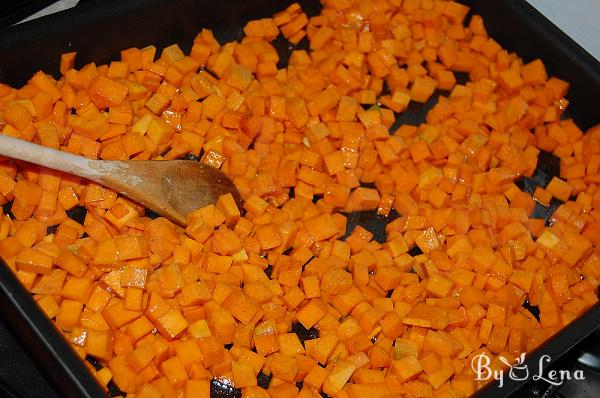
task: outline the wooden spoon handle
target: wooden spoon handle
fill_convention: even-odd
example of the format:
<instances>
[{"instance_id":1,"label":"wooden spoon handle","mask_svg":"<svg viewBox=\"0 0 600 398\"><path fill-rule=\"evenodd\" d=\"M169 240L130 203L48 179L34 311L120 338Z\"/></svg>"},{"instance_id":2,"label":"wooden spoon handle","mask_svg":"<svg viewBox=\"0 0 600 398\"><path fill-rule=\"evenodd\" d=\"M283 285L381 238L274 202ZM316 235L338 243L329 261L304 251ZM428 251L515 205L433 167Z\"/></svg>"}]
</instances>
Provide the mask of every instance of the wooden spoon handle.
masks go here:
<instances>
[{"instance_id":1,"label":"wooden spoon handle","mask_svg":"<svg viewBox=\"0 0 600 398\"><path fill-rule=\"evenodd\" d=\"M102 167L103 162L91 160L84 157L57 150L39 145L23 140L0 134L0 155L21 160L42 166L80 176L98 182L103 175L112 171Z\"/></svg>"}]
</instances>

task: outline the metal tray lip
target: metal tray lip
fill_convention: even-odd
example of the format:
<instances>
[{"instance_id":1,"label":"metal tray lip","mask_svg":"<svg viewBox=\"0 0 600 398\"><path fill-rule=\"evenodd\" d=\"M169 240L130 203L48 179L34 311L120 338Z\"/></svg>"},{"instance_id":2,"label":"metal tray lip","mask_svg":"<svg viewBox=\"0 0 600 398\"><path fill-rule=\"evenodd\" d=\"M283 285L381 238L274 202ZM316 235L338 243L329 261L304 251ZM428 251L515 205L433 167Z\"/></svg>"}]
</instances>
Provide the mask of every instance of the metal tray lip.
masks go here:
<instances>
[{"instance_id":1,"label":"metal tray lip","mask_svg":"<svg viewBox=\"0 0 600 398\"><path fill-rule=\"evenodd\" d=\"M533 350L525 353L525 360L523 364L530 370L538 371L541 357L545 355L549 355L549 360L544 362L543 369L545 371L553 363L565 354L577 344L590 335L600 326L600 302L597 302L569 324L561 329ZM505 397L515 392L531 379L521 380L515 380L511 379L505 370L502 378L503 388L499 387L499 380L487 384L483 387L476 391L472 397ZM530 376L537 375L534 371Z\"/></svg>"},{"instance_id":2,"label":"metal tray lip","mask_svg":"<svg viewBox=\"0 0 600 398\"><path fill-rule=\"evenodd\" d=\"M92 0L79 3L75 6L17 24L0 27L0 35L9 35L17 33L21 30L27 31L51 24L56 21L66 21L70 23L52 25L62 29L70 29L75 26L81 25L80 18L86 19L83 23L87 22L87 19L99 19L103 18L107 15L114 15L123 11L138 9L140 7L147 7L155 3L160 3L167 0ZM77 20L72 18L77 16Z\"/></svg>"},{"instance_id":3,"label":"metal tray lip","mask_svg":"<svg viewBox=\"0 0 600 398\"><path fill-rule=\"evenodd\" d=\"M559 45L562 50L570 54L569 60L578 64L582 64L587 72L600 84L600 59L597 59L546 16L526 0L492 0L498 1L510 8L511 12L515 13L523 18L535 22L537 29L546 35L552 37L554 43ZM473 5L481 0L454 0L471 7L470 13L473 13Z\"/></svg>"},{"instance_id":4,"label":"metal tray lip","mask_svg":"<svg viewBox=\"0 0 600 398\"><path fill-rule=\"evenodd\" d=\"M88 398L103 398L108 396L103 389L68 343L66 339L50 319L43 312L31 295L20 282L4 260L0 257L0 315L12 330L24 349L36 359L40 359L45 368L43 372L48 379L52 380L65 396ZM58 367L51 368L47 365L54 365Z\"/></svg>"},{"instance_id":5,"label":"metal tray lip","mask_svg":"<svg viewBox=\"0 0 600 398\"><path fill-rule=\"evenodd\" d=\"M33 1L17 2L8 7L8 14L3 13L0 17L0 22L2 27L11 25L17 23L30 15L39 11L45 8L54 3L54 0L37 0Z\"/></svg>"},{"instance_id":6,"label":"metal tray lip","mask_svg":"<svg viewBox=\"0 0 600 398\"><path fill-rule=\"evenodd\" d=\"M548 33L550 33L555 36L560 36L561 40L567 44L566 48L574 49L578 52L585 53L584 57L582 53L576 56L582 56L592 64L596 64L596 68L600 68L600 60L597 59L578 43L555 23L551 20L539 10L526 0L515 0L510 3L521 8L524 14L541 22L541 26L545 27ZM596 69L598 73L600 70Z\"/></svg>"},{"instance_id":7,"label":"metal tray lip","mask_svg":"<svg viewBox=\"0 0 600 398\"><path fill-rule=\"evenodd\" d=\"M18 24L0 28L0 51L19 36L19 40L24 40L23 36L32 37L36 35L39 30L46 30L49 25L56 30L61 30L84 24L91 20L101 19L116 13L132 11L141 7L147 7L165 2L165 0L129 0L125 1L115 0L96 0L79 4L75 7ZM600 83L600 61L594 57L585 49L526 0L503 1L515 12L521 14L526 18L536 21L539 28L547 34L556 38L555 43L572 55L570 60L581 64L592 77ZM471 5L474 0L458 0L459 2ZM109 2L111 7L106 7Z\"/></svg>"},{"instance_id":8,"label":"metal tray lip","mask_svg":"<svg viewBox=\"0 0 600 398\"><path fill-rule=\"evenodd\" d=\"M166 1L164 0L96 0L79 4L74 7L18 24L5 27L0 27L0 52L5 48L10 48L14 42L26 42L39 37L41 32L47 32L52 33L65 30L71 30L72 28L84 25L90 22L101 20L117 13L124 13L136 10L141 7L146 7ZM110 3L110 7L107 7L107 3Z\"/></svg>"},{"instance_id":9,"label":"metal tray lip","mask_svg":"<svg viewBox=\"0 0 600 398\"><path fill-rule=\"evenodd\" d=\"M67 10L35 20L26 22L18 25L0 29L0 51L10 46L12 40L19 35L19 41L24 41L22 34L26 35L25 40L30 40L43 31L47 31L47 24L55 24L51 30L55 32L80 26L90 21L96 21L115 14L115 7L124 12L134 11L137 7L159 4L166 0L137 0L121 1L108 0L116 6L107 12L106 2L98 1L82 4L73 9ZM544 32L553 39L555 43L560 43L561 51L569 55L570 61L580 65L600 86L600 62L596 59L536 9L524 0L504 1L511 7L513 11L524 15L524 18L535 21L538 29ZM576 319L529 354L530 362L535 354L544 350L551 350L556 349L560 354L551 360L557 359L576 343L588 334L574 333L581 328L583 318L595 324L600 324L600 305L596 304ZM514 391L520 387L522 383L510 388L509 380L505 380L505 387L501 390L497 389L499 394L503 396ZM491 383L476 393L477 395L496 396L491 389L496 383ZM7 295L5 278L0 269L0 295ZM18 284L20 289L28 294L15 276L11 275L8 284ZM37 315L41 314L50 326L54 327L52 322L48 320L37 306ZM55 340L48 343L69 345L61 337L59 343ZM0 267L12 273L0 258ZM568 348L560 347L564 342L568 344ZM60 22L64 22L67 28L60 26ZM51 355L58 355L56 351L52 351ZM79 18L76 22L72 21L74 17ZM510 392L506 391L513 388Z\"/></svg>"},{"instance_id":10,"label":"metal tray lip","mask_svg":"<svg viewBox=\"0 0 600 398\"><path fill-rule=\"evenodd\" d=\"M546 34L555 38L554 42L565 52L570 54L570 60L581 65L590 76L600 85L600 60L593 56L584 48L552 21L526 0L514 0L512 1L505 1L515 12L523 14L525 18L536 21L539 29Z\"/></svg>"},{"instance_id":11,"label":"metal tray lip","mask_svg":"<svg viewBox=\"0 0 600 398\"><path fill-rule=\"evenodd\" d=\"M526 63L540 57L544 63L550 76L567 80L570 86L566 98L571 102L568 109L570 115L582 129L586 130L600 123L600 116L597 117L592 100L600 94L600 59L596 59L550 20L525 0L496 0L488 2L476 0L456 0L471 7L471 14L476 13L479 9L484 17L484 23L493 27L491 36L501 44L509 51L518 54ZM519 27L515 28L500 26L493 21L501 21L509 15L520 25L527 24L527 28ZM495 17L494 11L502 12L503 16Z\"/></svg>"}]
</instances>

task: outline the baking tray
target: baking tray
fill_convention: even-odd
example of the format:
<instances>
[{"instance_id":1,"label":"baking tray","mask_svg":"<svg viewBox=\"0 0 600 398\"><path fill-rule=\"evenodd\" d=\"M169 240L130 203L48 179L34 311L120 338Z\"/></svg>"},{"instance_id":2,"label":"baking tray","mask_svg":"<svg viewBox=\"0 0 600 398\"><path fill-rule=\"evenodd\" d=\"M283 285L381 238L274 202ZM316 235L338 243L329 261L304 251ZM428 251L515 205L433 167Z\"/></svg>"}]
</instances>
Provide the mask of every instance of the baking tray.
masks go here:
<instances>
[{"instance_id":1,"label":"baking tray","mask_svg":"<svg viewBox=\"0 0 600 398\"><path fill-rule=\"evenodd\" d=\"M99 64L118 58L120 50L133 46L140 47L153 44L160 48L176 42L188 51L196 33L203 27L212 29L221 42L239 39L246 20L269 16L293 2L288 0L229 0L216 3L204 0L126 0L92 1L72 9L0 31L0 81L16 86L24 84L35 71L41 69L58 77L59 54L69 51L78 51L77 67L93 61ZM544 60L550 74L570 82L568 114L585 130L600 121L596 109L596 100L600 91L600 64L563 33L523 0L507 0L485 1L463 0L478 14L483 16L489 33L507 49L516 52L527 61L537 58ZM102 397L104 393L51 322L46 319L33 300L7 267L0 265L0 309L3 317L63 396ZM600 305L595 305L581 317L527 356L526 364L532 369L537 369L539 358L545 353L555 360L600 326ZM558 159L549 154L541 153L535 176L519 181L519 186L530 193L538 185L545 186L552 177L558 174ZM379 217L371 212L348 214L348 232L359 224L373 232L377 241L385 240L385 224L398 215ZM398 115L397 124L419 124L434 102L434 98L425 105L412 104L407 111ZM517 390L525 382L505 379L503 389L497 388L498 382L490 384L477 395L488 397L505 397ZM316 15L320 8L319 0L300 0L300 4L309 15ZM547 219L559 203L555 202L548 208L537 206L533 216ZM283 59L287 59L290 49L283 40L277 40L275 44ZM211 396L236 396L235 392L217 391L217 384L213 382ZM459 75L459 81L467 78Z\"/></svg>"},{"instance_id":2,"label":"baking tray","mask_svg":"<svg viewBox=\"0 0 600 398\"><path fill-rule=\"evenodd\" d=\"M20 21L50 5L56 1L54 0L0 0L0 27L9 26Z\"/></svg>"}]
</instances>

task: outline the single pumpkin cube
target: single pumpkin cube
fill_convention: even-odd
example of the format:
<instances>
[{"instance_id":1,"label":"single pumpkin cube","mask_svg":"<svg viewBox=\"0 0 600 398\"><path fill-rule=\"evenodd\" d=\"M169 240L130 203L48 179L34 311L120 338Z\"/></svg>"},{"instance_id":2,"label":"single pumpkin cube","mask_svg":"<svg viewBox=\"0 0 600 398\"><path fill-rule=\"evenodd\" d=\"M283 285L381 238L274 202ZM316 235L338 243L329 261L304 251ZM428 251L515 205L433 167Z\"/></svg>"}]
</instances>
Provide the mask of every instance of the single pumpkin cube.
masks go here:
<instances>
[{"instance_id":1,"label":"single pumpkin cube","mask_svg":"<svg viewBox=\"0 0 600 398\"><path fill-rule=\"evenodd\" d=\"M81 314L82 313L83 305L81 302L73 300L64 299L60 306L60 311L56 317L56 323L59 328L60 329L66 332L68 332L78 325Z\"/></svg>"},{"instance_id":2,"label":"single pumpkin cube","mask_svg":"<svg viewBox=\"0 0 600 398\"><path fill-rule=\"evenodd\" d=\"M410 90L410 95L412 100L418 102L423 103L427 102L436 89L438 83L433 79L427 76L417 77L413 83Z\"/></svg>"},{"instance_id":3,"label":"single pumpkin cube","mask_svg":"<svg viewBox=\"0 0 600 398\"><path fill-rule=\"evenodd\" d=\"M198 281L187 284L183 287L179 296L179 301L181 305L186 306L191 306L203 304L211 300L212 296L211 291L206 283L202 281Z\"/></svg>"},{"instance_id":4,"label":"single pumpkin cube","mask_svg":"<svg viewBox=\"0 0 600 398\"><path fill-rule=\"evenodd\" d=\"M183 392L183 398L210 398L210 391L211 389L210 384L210 380L186 380Z\"/></svg>"},{"instance_id":5,"label":"single pumpkin cube","mask_svg":"<svg viewBox=\"0 0 600 398\"><path fill-rule=\"evenodd\" d=\"M141 289L145 289L148 275L148 270L144 268L140 268L128 266L124 266L122 270L121 277L121 287L133 287Z\"/></svg>"},{"instance_id":6,"label":"single pumpkin cube","mask_svg":"<svg viewBox=\"0 0 600 398\"><path fill-rule=\"evenodd\" d=\"M175 310L172 310L158 318L156 325L160 333L166 338L170 340L175 338L183 332L189 325L187 321L179 311Z\"/></svg>"},{"instance_id":7,"label":"single pumpkin cube","mask_svg":"<svg viewBox=\"0 0 600 398\"><path fill-rule=\"evenodd\" d=\"M209 325L208 321L204 319L200 319L191 324L188 328L188 332L195 338L202 338L207 337L212 335Z\"/></svg>"},{"instance_id":8,"label":"single pumpkin cube","mask_svg":"<svg viewBox=\"0 0 600 398\"><path fill-rule=\"evenodd\" d=\"M159 367L161 371L165 376L173 387L177 388L183 386L189 378L187 372L183 363L178 356L174 356L162 362Z\"/></svg>"},{"instance_id":9,"label":"single pumpkin cube","mask_svg":"<svg viewBox=\"0 0 600 398\"><path fill-rule=\"evenodd\" d=\"M230 256L238 252L242 249L242 243L240 238L232 231L226 228L222 228L214 234L212 242L212 249L217 253L222 255L226 255Z\"/></svg>"},{"instance_id":10,"label":"single pumpkin cube","mask_svg":"<svg viewBox=\"0 0 600 398\"><path fill-rule=\"evenodd\" d=\"M229 256L223 256L213 255L208 257L207 264L207 268L209 272L221 274L226 274L231 266L233 262L233 257Z\"/></svg>"},{"instance_id":11,"label":"single pumpkin cube","mask_svg":"<svg viewBox=\"0 0 600 398\"><path fill-rule=\"evenodd\" d=\"M240 212L238 207L232 194L228 193L219 197L215 205L218 210L225 216L225 222L229 225L233 225L237 223L240 218Z\"/></svg>"},{"instance_id":12,"label":"single pumpkin cube","mask_svg":"<svg viewBox=\"0 0 600 398\"><path fill-rule=\"evenodd\" d=\"M391 370L401 382L405 382L415 377L422 372L423 369L419 361L416 356L411 355L400 359L392 361Z\"/></svg>"},{"instance_id":13,"label":"single pumpkin cube","mask_svg":"<svg viewBox=\"0 0 600 398\"><path fill-rule=\"evenodd\" d=\"M70 299L76 300L84 304L87 302L92 292L93 286L93 282L91 278L86 277L78 278L71 276L67 280L63 287L63 297Z\"/></svg>"},{"instance_id":14,"label":"single pumpkin cube","mask_svg":"<svg viewBox=\"0 0 600 398\"><path fill-rule=\"evenodd\" d=\"M277 341L280 348L281 353L291 357L304 354L305 350L296 333L288 333L287 334L279 335L277 337Z\"/></svg>"},{"instance_id":15,"label":"single pumpkin cube","mask_svg":"<svg viewBox=\"0 0 600 398\"><path fill-rule=\"evenodd\" d=\"M54 262L54 259L50 256L45 254L38 250L30 248L25 248L20 251L15 260L15 264L18 269L34 273L44 274L46 275L50 273Z\"/></svg>"},{"instance_id":16,"label":"single pumpkin cube","mask_svg":"<svg viewBox=\"0 0 600 398\"><path fill-rule=\"evenodd\" d=\"M330 396L335 396L341 391L348 381L356 369L356 365L346 360L340 360L335 364L330 373L323 383L323 392Z\"/></svg>"},{"instance_id":17,"label":"single pumpkin cube","mask_svg":"<svg viewBox=\"0 0 600 398\"><path fill-rule=\"evenodd\" d=\"M336 225L331 215L329 214L322 214L317 216L310 219L304 221L304 225L306 229L310 236L312 236L315 241L321 241L329 238L337 234L338 230Z\"/></svg>"},{"instance_id":18,"label":"single pumpkin cube","mask_svg":"<svg viewBox=\"0 0 600 398\"><path fill-rule=\"evenodd\" d=\"M90 98L98 108L103 109L113 106L118 106L123 104L128 92L128 88L115 80L102 76L97 76L91 83L88 92Z\"/></svg>"},{"instance_id":19,"label":"single pumpkin cube","mask_svg":"<svg viewBox=\"0 0 600 398\"><path fill-rule=\"evenodd\" d=\"M425 287L426 290L431 296L440 298L443 297L447 297L449 294L453 284L452 281L446 278L439 273L435 273L427 279Z\"/></svg>"},{"instance_id":20,"label":"single pumpkin cube","mask_svg":"<svg viewBox=\"0 0 600 398\"><path fill-rule=\"evenodd\" d=\"M316 364L310 369L310 370L303 380L305 385L309 386L317 390L320 390L322 385L326 379L329 373L330 369L324 368Z\"/></svg>"},{"instance_id":21,"label":"single pumpkin cube","mask_svg":"<svg viewBox=\"0 0 600 398\"><path fill-rule=\"evenodd\" d=\"M129 363L136 371L140 371L150 364L150 363L155 357L157 353L154 346L151 342L146 342L136 347L132 352L127 355L127 359Z\"/></svg>"},{"instance_id":22,"label":"single pumpkin cube","mask_svg":"<svg viewBox=\"0 0 600 398\"><path fill-rule=\"evenodd\" d=\"M232 342L236 327L236 322L232 315L227 311L219 311L212 314L209 321L210 328L213 336L219 341L224 344L228 344Z\"/></svg>"},{"instance_id":23,"label":"single pumpkin cube","mask_svg":"<svg viewBox=\"0 0 600 398\"><path fill-rule=\"evenodd\" d=\"M127 310L124 306L124 301L118 299L111 302L102 312L102 314L107 323L114 329L117 329L126 324L138 318L142 313L138 311Z\"/></svg>"},{"instance_id":24,"label":"single pumpkin cube","mask_svg":"<svg viewBox=\"0 0 600 398\"><path fill-rule=\"evenodd\" d=\"M143 296L144 290L140 288L132 287L127 287L125 291L124 301L123 304L125 309L135 311L141 311L143 306Z\"/></svg>"},{"instance_id":25,"label":"single pumpkin cube","mask_svg":"<svg viewBox=\"0 0 600 398\"><path fill-rule=\"evenodd\" d=\"M242 388L257 385L257 378L253 371L252 366L248 363L244 361L233 361L231 365L232 369L233 377L233 381L236 388Z\"/></svg>"},{"instance_id":26,"label":"single pumpkin cube","mask_svg":"<svg viewBox=\"0 0 600 398\"><path fill-rule=\"evenodd\" d=\"M142 236L123 236L116 239L116 244L118 252L119 260L125 261L126 260L130 260L144 258L149 256L149 250L146 238Z\"/></svg>"},{"instance_id":27,"label":"single pumpkin cube","mask_svg":"<svg viewBox=\"0 0 600 398\"><path fill-rule=\"evenodd\" d=\"M296 318L306 329L310 329L312 327L324 317L327 312L327 307L325 303L319 299L312 299L308 304L298 311Z\"/></svg>"}]
</instances>

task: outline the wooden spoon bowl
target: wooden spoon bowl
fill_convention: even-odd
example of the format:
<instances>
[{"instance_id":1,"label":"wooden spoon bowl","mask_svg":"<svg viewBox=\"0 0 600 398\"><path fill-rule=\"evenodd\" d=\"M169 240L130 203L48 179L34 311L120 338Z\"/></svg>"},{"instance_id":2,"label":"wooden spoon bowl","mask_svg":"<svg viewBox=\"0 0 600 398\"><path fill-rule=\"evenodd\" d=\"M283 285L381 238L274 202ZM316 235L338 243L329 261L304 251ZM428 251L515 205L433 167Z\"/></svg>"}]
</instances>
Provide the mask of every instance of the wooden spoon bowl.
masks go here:
<instances>
[{"instance_id":1,"label":"wooden spoon bowl","mask_svg":"<svg viewBox=\"0 0 600 398\"><path fill-rule=\"evenodd\" d=\"M29 142L0 134L0 155L10 157L83 177L108 187L182 226L187 224L186 215L196 209L216 202L221 195L231 193L239 207L242 203L241 196L233 183L224 173L217 169L199 162L183 160L163 161L114 161L94 160L34 144Z\"/></svg>"}]
</instances>

